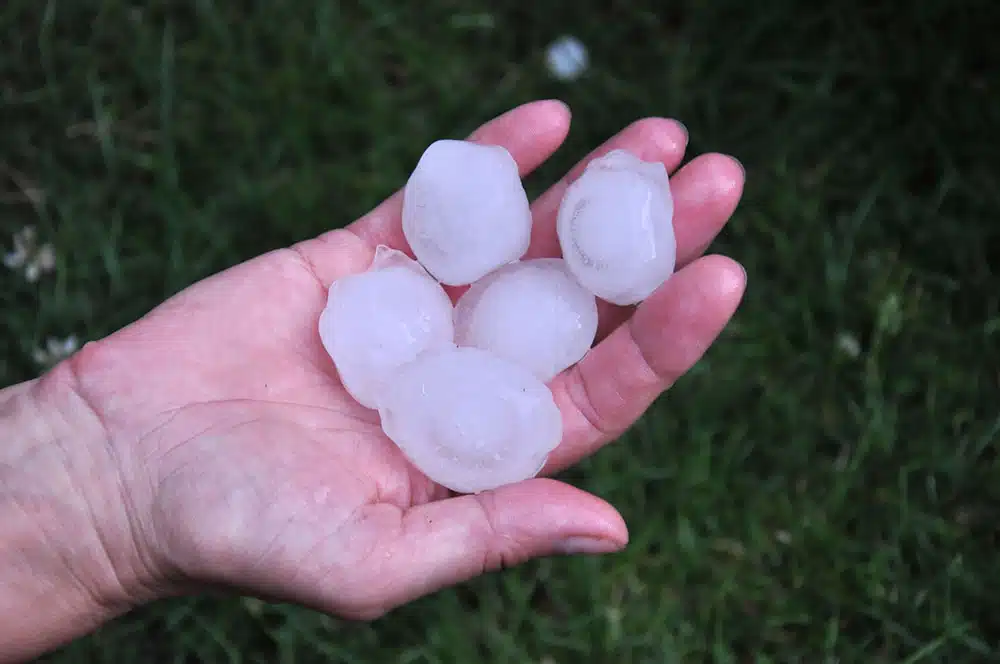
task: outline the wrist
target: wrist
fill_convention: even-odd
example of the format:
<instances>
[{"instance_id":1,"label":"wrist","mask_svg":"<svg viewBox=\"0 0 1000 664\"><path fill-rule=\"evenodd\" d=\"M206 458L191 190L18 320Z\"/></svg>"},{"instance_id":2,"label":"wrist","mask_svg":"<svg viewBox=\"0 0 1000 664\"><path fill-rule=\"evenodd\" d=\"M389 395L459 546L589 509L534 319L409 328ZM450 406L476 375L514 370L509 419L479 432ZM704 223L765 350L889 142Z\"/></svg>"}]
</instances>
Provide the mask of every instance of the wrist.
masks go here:
<instances>
[{"instance_id":1,"label":"wrist","mask_svg":"<svg viewBox=\"0 0 1000 664\"><path fill-rule=\"evenodd\" d=\"M100 419L77 391L69 363L63 363L41 378L0 391L0 557L0 662L16 661L39 654L86 633L150 597L150 580L144 569L134 533L130 498L121 479L122 471Z\"/></svg>"}]
</instances>

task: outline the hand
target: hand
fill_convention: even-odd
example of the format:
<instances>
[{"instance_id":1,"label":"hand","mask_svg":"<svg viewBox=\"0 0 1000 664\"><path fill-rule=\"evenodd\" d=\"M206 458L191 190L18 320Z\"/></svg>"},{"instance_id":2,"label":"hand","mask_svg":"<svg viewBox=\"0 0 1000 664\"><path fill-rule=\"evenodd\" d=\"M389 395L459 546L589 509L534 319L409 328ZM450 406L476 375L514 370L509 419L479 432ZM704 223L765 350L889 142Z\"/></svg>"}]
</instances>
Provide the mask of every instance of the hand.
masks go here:
<instances>
[{"instance_id":1,"label":"hand","mask_svg":"<svg viewBox=\"0 0 1000 664\"><path fill-rule=\"evenodd\" d=\"M138 601L207 585L235 587L245 593L299 603L346 617L368 619L419 596L497 568L547 554L612 552L627 544L627 528L616 510L601 499L544 476L474 496L452 496L412 467L381 432L376 414L357 405L342 388L318 338L317 321L332 280L367 268L377 244L406 248L400 225L400 192L350 226L253 259L191 286L127 328L87 346L48 378L65 380L99 420L128 506L126 518L110 519L101 539L130 554L122 587ZM565 438L542 473L547 476L596 451L630 426L656 397L698 360L733 314L745 287L745 272L736 262L722 256L700 256L734 211L744 186L742 167L730 157L710 153L694 159L674 175L679 272L637 309L602 306L599 346L550 384L564 416ZM676 170L688 140L681 124L663 119L645 119L633 124L599 148L533 204L534 228L529 257L559 254L553 221L564 189L588 160L617 147ZM560 102L535 102L515 109L476 130L471 140L506 146L526 175L556 151L568 132L570 114Z\"/></svg>"}]
</instances>

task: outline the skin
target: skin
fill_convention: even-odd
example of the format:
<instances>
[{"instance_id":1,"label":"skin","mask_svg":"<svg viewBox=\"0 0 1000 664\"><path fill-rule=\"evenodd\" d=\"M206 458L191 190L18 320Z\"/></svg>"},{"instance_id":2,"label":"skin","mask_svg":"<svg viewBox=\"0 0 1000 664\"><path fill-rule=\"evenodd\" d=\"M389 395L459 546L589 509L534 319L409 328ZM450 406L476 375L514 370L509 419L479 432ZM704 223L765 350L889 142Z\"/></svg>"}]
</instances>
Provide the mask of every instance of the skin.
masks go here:
<instances>
[{"instance_id":1,"label":"skin","mask_svg":"<svg viewBox=\"0 0 1000 664\"><path fill-rule=\"evenodd\" d=\"M657 397L698 361L733 315L745 290L746 271L730 258L703 253L731 216L742 194L745 173L737 161L721 154L700 155L678 170L688 140L683 126L669 119L647 118L633 123L589 155L533 203L533 240L527 258L559 255L555 220L560 198L588 161L618 147L666 165L676 196L677 274L638 307L600 306L599 344L581 361L550 384L564 417L565 437L540 477L475 496L455 496L420 475L381 432L376 414L357 405L342 388L318 337L316 323L334 279L366 269L379 243L410 252L400 229L401 191L349 226L252 259L193 285L124 329L86 346L42 377L0 391L0 659L17 662L60 645L141 604L167 596L221 587L270 599L295 602L346 618L373 619L419 596L541 555L613 553L628 544L628 530L617 510L596 496L546 477L594 453L626 431ZM507 147L524 176L545 161L565 140L571 113L560 101L539 101L518 107L480 127L469 140Z\"/></svg>"}]
</instances>

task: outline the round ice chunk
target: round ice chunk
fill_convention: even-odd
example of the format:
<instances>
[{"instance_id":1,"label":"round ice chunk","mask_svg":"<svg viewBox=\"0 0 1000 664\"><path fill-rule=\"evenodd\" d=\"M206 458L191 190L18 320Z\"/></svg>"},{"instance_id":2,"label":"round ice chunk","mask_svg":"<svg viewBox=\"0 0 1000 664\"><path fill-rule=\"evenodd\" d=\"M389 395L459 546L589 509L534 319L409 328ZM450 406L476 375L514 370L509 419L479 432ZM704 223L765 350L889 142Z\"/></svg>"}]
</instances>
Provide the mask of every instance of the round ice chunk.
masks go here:
<instances>
[{"instance_id":1,"label":"round ice chunk","mask_svg":"<svg viewBox=\"0 0 1000 664\"><path fill-rule=\"evenodd\" d=\"M596 334L598 319L596 299L570 272L564 260L557 258L543 258L516 262L506 265L474 283L458 301L455 308L456 343L461 346L471 346L487 350L527 368L545 383L583 357L592 345Z\"/></svg>"},{"instance_id":2,"label":"round ice chunk","mask_svg":"<svg viewBox=\"0 0 1000 664\"><path fill-rule=\"evenodd\" d=\"M673 200L665 167L659 162L645 162L624 150L615 150L589 163L581 177L570 186L561 204L557 220L557 231L564 259L577 279L595 295L613 304L628 305L642 301L673 274L676 257L676 242L673 224Z\"/></svg>"},{"instance_id":3,"label":"round ice chunk","mask_svg":"<svg viewBox=\"0 0 1000 664\"><path fill-rule=\"evenodd\" d=\"M546 49L546 64L549 71L555 78L565 81L576 79L587 70L589 59L587 49L581 41L575 37L565 36L559 38Z\"/></svg>"},{"instance_id":4,"label":"round ice chunk","mask_svg":"<svg viewBox=\"0 0 1000 664\"><path fill-rule=\"evenodd\" d=\"M379 245L372 263L367 271L338 279L330 287L326 306L319 319L319 334L324 347L333 360L345 389L364 407L376 409L383 386L400 368L428 350L453 345L453 305L445 291L420 265L399 251Z\"/></svg>"},{"instance_id":5,"label":"round ice chunk","mask_svg":"<svg viewBox=\"0 0 1000 664\"><path fill-rule=\"evenodd\" d=\"M549 454L560 442L562 435L561 415L548 388L526 369L483 350L465 347L452 347L426 352L399 372L388 387L379 409L383 430L413 464L432 480L456 492L474 493L531 478L541 470Z\"/></svg>"},{"instance_id":6,"label":"round ice chunk","mask_svg":"<svg viewBox=\"0 0 1000 664\"><path fill-rule=\"evenodd\" d=\"M531 231L531 216L528 199L521 182L517 164L506 148L453 140L440 140L430 145L419 160L404 189L402 220L404 234L419 262L440 282L453 286L470 284L499 267L522 257L527 250Z\"/></svg>"}]
</instances>

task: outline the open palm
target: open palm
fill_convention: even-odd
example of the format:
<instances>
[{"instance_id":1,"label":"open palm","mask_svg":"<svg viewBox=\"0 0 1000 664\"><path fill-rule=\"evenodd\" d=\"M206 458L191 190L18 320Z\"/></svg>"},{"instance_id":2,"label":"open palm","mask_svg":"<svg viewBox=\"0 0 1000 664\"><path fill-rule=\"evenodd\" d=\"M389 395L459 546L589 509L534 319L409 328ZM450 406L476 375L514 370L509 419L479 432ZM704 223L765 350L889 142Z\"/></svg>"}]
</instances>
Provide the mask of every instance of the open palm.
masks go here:
<instances>
[{"instance_id":1,"label":"open palm","mask_svg":"<svg viewBox=\"0 0 1000 664\"><path fill-rule=\"evenodd\" d=\"M79 391L100 417L118 462L143 563L168 592L198 584L224 585L263 596L298 602L347 617L371 618L416 597L494 568L553 553L598 553L620 549L628 539L625 524L610 504L568 485L542 477L473 496L453 496L412 467L380 430L377 414L356 404L343 389L317 335L317 321L333 279L366 269L379 243L408 251L400 226L401 197L398 193L351 226L254 259L193 285L127 328L86 347L71 360ZM742 267L724 256L700 256L734 211L744 186L741 166L726 156L712 154L696 157L674 175L679 272L637 309L601 306L600 343L579 363L550 384L564 416L565 438L542 475L550 474L597 450L629 427L659 394L701 357L736 309L746 283ZM599 148L533 204L534 226L530 257L559 254L553 222L563 191L588 160L615 148L627 148L674 171L682 159L687 137L680 124L650 117L633 124ZM569 111L558 102L537 102L517 108L478 129L470 140L506 146L525 175L553 154L569 129Z\"/></svg>"}]
</instances>

